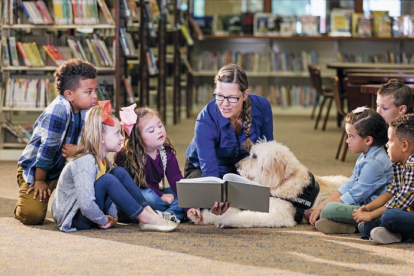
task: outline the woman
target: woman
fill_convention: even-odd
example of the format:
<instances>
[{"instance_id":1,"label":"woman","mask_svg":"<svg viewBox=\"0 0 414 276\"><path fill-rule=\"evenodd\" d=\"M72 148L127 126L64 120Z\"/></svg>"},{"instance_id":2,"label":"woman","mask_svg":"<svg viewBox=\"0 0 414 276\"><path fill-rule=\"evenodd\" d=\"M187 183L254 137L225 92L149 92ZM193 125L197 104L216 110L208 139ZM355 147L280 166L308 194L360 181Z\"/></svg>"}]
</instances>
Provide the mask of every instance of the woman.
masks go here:
<instances>
[{"instance_id":1,"label":"woman","mask_svg":"<svg viewBox=\"0 0 414 276\"><path fill-rule=\"evenodd\" d=\"M199 113L195 127L195 135L186 152L187 160L184 171L184 178L193 178L209 176L222 177L227 173L237 173L235 164L248 155L251 145L260 139L273 140L273 118L270 104L266 98L255 95L249 95L248 82L246 73L239 65L229 64L221 68L215 78L215 85L214 100L207 104L205 108ZM228 208L228 204L216 203L210 211L218 215L224 213Z\"/></svg>"}]
</instances>

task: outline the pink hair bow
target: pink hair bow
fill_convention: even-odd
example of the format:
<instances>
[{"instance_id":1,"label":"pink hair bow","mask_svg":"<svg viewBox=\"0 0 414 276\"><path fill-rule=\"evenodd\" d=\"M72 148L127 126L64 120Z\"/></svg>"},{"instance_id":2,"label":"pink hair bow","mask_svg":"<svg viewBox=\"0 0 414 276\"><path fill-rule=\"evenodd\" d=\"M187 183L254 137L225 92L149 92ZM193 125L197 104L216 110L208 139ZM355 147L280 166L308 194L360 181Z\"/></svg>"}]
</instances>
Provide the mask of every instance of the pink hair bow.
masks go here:
<instances>
[{"instance_id":1,"label":"pink hair bow","mask_svg":"<svg viewBox=\"0 0 414 276\"><path fill-rule=\"evenodd\" d=\"M102 118L102 123L110 126L114 126L115 125L114 120L111 115L112 111L112 108L109 100L104 100L106 101L98 101L97 104L103 109Z\"/></svg>"},{"instance_id":2,"label":"pink hair bow","mask_svg":"<svg viewBox=\"0 0 414 276\"><path fill-rule=\"evenodd\" d=\"M124 129L128 136L130 136L130 134L134 125L135 124L137 119L137 114L135 113L135 109L136 105L135 103L131 105L130 106L121 108L120 113L120 117L121 121L120 123Z\"/></svg>"}]
</instances>

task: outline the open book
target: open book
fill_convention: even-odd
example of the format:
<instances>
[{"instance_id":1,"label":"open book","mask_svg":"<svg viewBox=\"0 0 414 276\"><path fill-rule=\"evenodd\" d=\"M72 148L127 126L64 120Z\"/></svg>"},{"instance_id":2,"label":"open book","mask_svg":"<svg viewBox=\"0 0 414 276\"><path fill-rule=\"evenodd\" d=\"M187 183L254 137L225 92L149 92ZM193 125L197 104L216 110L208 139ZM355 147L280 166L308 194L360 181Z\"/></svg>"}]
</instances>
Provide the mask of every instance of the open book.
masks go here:
<instances>
[{"instance_id":1,"label":"open book","mask_svg":"<svg viewBox=\"0 0 414 276\"><path fill-rule=\"evenodd\" d=\"M224 175L223 179L215 177L207 177L188 179L183 179L177 182L178 203L179 207L186 208L211 208L215 202L230 202L232 207L254 211L269 212L269 206L270 188L251 181L235 174L231 173Z\"/></svg>"}]
</instances>

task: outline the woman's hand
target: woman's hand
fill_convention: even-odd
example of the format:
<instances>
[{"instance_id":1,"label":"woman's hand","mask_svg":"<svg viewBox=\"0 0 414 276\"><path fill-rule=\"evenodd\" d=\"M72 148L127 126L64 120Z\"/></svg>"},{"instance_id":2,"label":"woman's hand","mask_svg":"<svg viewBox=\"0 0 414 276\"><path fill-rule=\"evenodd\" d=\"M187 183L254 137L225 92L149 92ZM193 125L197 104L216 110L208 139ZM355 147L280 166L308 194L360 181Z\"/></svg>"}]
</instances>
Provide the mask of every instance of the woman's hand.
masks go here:
<instances>
[{"instance_id":1,"label":"woman's hand","mask_svg":"<svg viewBox=\"0 0 414 276\"><path fill-rule=\"evenodd\" d=\"M108 229L112 227L117 223L118 219L110 216L111 215L106 215L108 219L108 221L105 225L99 226L99 228L104 229Z\"/></svg>"},{"instance_id":2,"label":"woman's hand","mask_svg":"<svg viewBox=\"0 0 414 276\"><path fill-rule=\"evenodd\" d=\"M231 206L230 207L230 203L226 202L227 203L220 202L222 203L215 202L215 203L211 209L210 212L216 215L221 215L225 213Z\"/></svg>"},{"instance_id":3,"label":"woman's hand","mask_svg":"<svg viewBox=\"0 0 414 276\"><path fill-rule=\"evenodd\" d=\"M200 211L201 210L199 210L195 208L192 208L187 211L187 217L193 222L197 224L201 223L203 221L203 217Z\"/></svg>"},{"instance_id":4,"label":"woman's hand","mask_svg":"<svg viewBox=\"0 0 414 276\"><path fill-rule=\"evenodd\" d=\"M172 204L174 200L175 199L173 194L164 194L161 196L161 200L166 203L168 204Z\"/></svg>"}]
</instances>

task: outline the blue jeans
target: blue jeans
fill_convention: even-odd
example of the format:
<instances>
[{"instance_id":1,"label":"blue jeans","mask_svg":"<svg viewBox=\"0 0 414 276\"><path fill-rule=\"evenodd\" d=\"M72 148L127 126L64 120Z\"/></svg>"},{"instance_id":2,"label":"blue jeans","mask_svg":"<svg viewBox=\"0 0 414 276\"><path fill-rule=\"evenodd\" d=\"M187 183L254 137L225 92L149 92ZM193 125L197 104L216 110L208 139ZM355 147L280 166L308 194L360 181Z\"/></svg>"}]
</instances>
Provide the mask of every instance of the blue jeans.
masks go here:
<instances>
[{"instance_id":1,"label":"blue jeans","mask_svg":"<svg viewBox=\"0 0 414 276\"><path fill-rule=\"evenodd\" d=\"M402 240L414 240L414 213L409 212L398 209L388 209L384 211L381 217L369 222L364 223L364 232L361 238L369 238L371 230L375 228L380 226L384 227L388 230L393 233L402 234Z\"/></svg>"},{"instance_id":2,"label":"blue jeans","mask_svg":"<svg viewBox=\"0 0 414 276\"><path fill-rule=\"evenodd\" d=\"M148 204L128 172L123 167L115 167L106 174L102 175L94 184L95 192L95 201L99 208L106 214L108 214L108 210L113 202L117 207L119 213L120 209L124 215L131 219L136 219ZM80 210L79 210L72 220L72 226L78 230L83 230L90 229L96 226L96 224L83 216Z\"/></svg>"},{"instance_id":3,"label":"blue jeans","mask_svg":"<svg viewBox=\"0 0 414 276\"><path fill-rule=\"evenodd\" d=\"M174 195L174 201L170 204L163 202L159 196L152 190L150 188L142 189L141 191L143 195L151 207L152 209L162 211L167 211L173 214L177 217L178 220L182 220L185 216L185 213L183 208L178 207L178 201L177 197L173 191L170 187L166 188L165 188L161 191L165 194L170 194Z\"/></svg>"}]
</instances>

